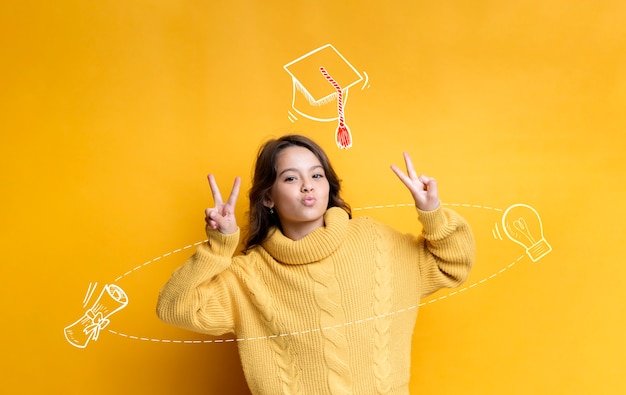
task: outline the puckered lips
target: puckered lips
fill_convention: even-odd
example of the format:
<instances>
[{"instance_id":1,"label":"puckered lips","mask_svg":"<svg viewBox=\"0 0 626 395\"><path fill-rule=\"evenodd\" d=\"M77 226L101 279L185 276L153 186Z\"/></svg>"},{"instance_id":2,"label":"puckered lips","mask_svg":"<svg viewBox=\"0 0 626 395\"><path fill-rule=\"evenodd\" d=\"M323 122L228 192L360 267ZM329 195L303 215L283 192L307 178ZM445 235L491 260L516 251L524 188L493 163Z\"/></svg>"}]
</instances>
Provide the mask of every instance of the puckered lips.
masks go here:
<instances>
[{"instance_id":1,"label":"puckered lips","mask_svg":"<svg viewBox=\"0 0 626 395\"><path fill-rule=\"evenodd\" d=\"M317 200L315 197L311 195L306 195L302 200L302 202L305 206L310 207L314 206Z\"/></svg>"}]
</instances>

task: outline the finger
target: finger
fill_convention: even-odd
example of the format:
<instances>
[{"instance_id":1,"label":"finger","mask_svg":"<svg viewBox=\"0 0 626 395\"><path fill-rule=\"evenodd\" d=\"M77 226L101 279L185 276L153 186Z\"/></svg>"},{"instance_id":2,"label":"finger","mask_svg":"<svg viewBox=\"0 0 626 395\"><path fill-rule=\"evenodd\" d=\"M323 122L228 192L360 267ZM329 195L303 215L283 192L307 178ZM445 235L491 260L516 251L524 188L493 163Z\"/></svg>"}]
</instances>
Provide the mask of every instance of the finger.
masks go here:
<instances>
[{"instance_id":1,"label":"finger","mask_svg":"<svg viewBox=\"0 0 626 395\"><path fill-rule=\"evenodd\" d=\"M216 214L214 209L207 208L205 211L205 221L210 228L215 229L217 228L217 224L215 220L212 218L214 218Z\"/></svg>"},{"instance_id":2,"label":"finger","mask_svg":"<svg viewBox=\"0 0 626 395\"><path fill-rule=\"evenodd\" d=\"M410 183L410 180L402 170L395 165L391 165L391 169L397 176L402 182L408 186L408 183Z\"/></svg>"},{"instance_id":3,"label":"finger","mask_svg":"<svg viewBox=\"0 0 626 395\"><path fill-rule=\"evenodd\" d=\"M214 218L215 218L218 213L216 209L214 208L208 208L206 209L205 210L205 220L207 223L211 222L215 222Z\"/></svg>"},{"instance_id":4,"label":"finger","mask_svg":"<svg viewBox=\"0 0 626 395\"><path fill-rule=\"evenodd\" d=\"M237 229L236 223L234 219L230 218L226 215L222 215L218 210L211 209L209 215L207 219L207 223L209 227L222 233L227 234L235 232Z\"/></svg>"},{"instance_id":5,"label":"finger","mask_svg":"<svg viewBox=\"0 0 626 395\"><path fill-rule=\"evenodd\" d=\"M229 197L227 203L228 206L234 207L238 198L239 191L240 189L241 179L240 177L236 177Z\"/></svg>"},{"instance_id":6,"label":"finger","mask_svg":"<svg viewBox=\"0 0 626 395\"><path fill-rule=\"evenodd\" d=\"M419 176L418 179L421 183L423 186L423 190L428 190L429 188L429 184L435 180L423 174Z\"/></svg>"},{"instance_id":7,"label":"finger","mask_svg":"<svg viewBox=\"0 0 626 395\"><path fill-rule=\"evenodd\" d=\"M390 167L395 174L400 178L402 178L402 176L405 176L403 171L400 169L395 165L391 165Z\"/></svg>"},{"instance_id":8,"label":"finger","mask_svg":"<svg viewBox=\"0 0 626 395\"><path fill-rule=\"evenodd\" d=\"M405 162L407 170L408 176L412 179L416 179L417 177L412 161L409 154L405 152L403 155L404 155Z\"/></svg>"},{"instance_id":9,"label":"finger","mask_svg":"<svg viewBox=\"0 0 626 395\"><path fill-rule=\"evenodd\" d=\"M217 185L215 178L212 174L208 174L208 179L212 193L213 199L216 206L217 206L223 203L223 202L219 188Z\"/></svg>"},{"instance_id":10,"label":"finger","mask_svg":"<svg viewBox=\"0 0 626 395\"><path fill-rule=\"evenodd\" d=\"M426 176L422 174L420 177L420 180L429 191L433 189L437 190L437 180L434 179L434 178Z\"/></svg>"},{"instance_id":11,"label":"finger","mask_svg":"<svg viewBox=\"0 0 626 395\"><path fill-rule=\"evenodd\" d=\"M424 188L419 180L415 181L410 179L406 174L396 166L392 164L391 168L398 177L403 184L407 187L412 194Z\"/></svg>"},{"instance_id":12,"label":"finger","mask_svg":"<svg viewBox=\"0 0 626 395\"><path fill-rule=\"evenodd\" d=\"M427 179L424 183L424 184L427 189L429 195L434 196L438 196L438 188L436 180L434 178L430 178L423 176Z\"/></svg>"}]
</instances>

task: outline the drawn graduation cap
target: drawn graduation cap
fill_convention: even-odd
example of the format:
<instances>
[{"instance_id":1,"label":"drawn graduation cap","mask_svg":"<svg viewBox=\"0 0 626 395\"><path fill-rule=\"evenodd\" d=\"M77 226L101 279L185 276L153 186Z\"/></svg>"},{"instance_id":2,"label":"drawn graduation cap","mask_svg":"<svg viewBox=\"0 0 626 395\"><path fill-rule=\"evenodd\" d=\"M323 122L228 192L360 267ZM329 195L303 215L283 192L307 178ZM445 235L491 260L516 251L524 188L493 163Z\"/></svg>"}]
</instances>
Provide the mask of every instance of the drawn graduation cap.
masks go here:
<instances>
[{"instance_id":1,"label":"drawn graduation cap","mask_svg":"<svg viewBox=\"0 0 626 395\"><path fill-rule=\"evenodd\" d=\"M349 89L363 80L361 74L347 61L345 57L329 43L312 51L300 57L285 65L284 69L291 75L293 84L292 101L292 108L303 117L313 120L323 122L338 121L338 126L335 134L337 145L341 148L346 149L351 147L352 141L351 133L345 122L344 111Z\"/></svg>"}]
</instances>

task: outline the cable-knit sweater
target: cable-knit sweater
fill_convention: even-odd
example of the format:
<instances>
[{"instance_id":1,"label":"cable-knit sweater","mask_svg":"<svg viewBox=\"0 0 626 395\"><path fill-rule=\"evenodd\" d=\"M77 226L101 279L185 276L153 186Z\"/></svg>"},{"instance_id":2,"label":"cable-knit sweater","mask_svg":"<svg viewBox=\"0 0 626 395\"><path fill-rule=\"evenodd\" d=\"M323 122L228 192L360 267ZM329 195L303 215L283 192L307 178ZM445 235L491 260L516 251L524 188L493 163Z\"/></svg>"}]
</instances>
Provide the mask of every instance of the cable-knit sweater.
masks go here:
<instances>
[{"instance_id":1,"label":"cable-knit sweater","mask_svg":"<svg viewBox=\"0 0 626 395\"><path fill-rule=\"evenodd\" d=\"M360 394L408 394L412 337L419 299L443 287L458 287L467 277L474 258L474 240L467 222L454 211L442 207L430 212L417 211L423 228L420 236L406 235L366 217L350 218L341 208L330 208L325 215L325 226L294 242L275 228L263 243L246 254L233 257L239 242L239 232L225 235L213 230L207 230L208 239L185 264L175 271L159 295L157 314L165 322L194 331L214 335L234 333L247 382L252 394Z\"/></svg>"}]
</instances>

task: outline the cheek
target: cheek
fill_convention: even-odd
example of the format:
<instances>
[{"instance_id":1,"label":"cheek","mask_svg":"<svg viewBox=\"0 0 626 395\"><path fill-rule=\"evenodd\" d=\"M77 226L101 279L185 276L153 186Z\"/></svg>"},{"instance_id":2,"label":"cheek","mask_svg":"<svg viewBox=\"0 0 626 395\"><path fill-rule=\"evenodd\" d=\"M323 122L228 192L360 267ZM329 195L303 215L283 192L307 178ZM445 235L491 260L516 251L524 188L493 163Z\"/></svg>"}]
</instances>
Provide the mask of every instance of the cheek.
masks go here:
<instances>
[{"instance_id":1,"label":"cheek","mask_svg":"<svg viewBox=\"0 0 626 395\"><path fill-rule=\"evenodd\" d=\"M324 189L324 194L325 198L327 201L330 200L330 185L327 183L326 183L323 189Z\"/></svg>"},{"instance_id":2,"label":"cheek","mask_svg":"<svg viewBox=\"0 0 626 395\"><path fill-rule=\"evenodd\" d=\"M324 187L327 193L330 194L330 185L328 181L326 179L326 182L324 182Z\"/></svg>"},{"instance_id":3,"label":"cheek","mask_svg":"<svg viewBox=\"0 0 626 395\"><path fill-rule=\"evenodd\" d=\"M270 192L270 197L274 203L274 204L278 204L287 200L290 200L290 197L294 195L294 191L287 187L283 186L284 187L273 187L271 191Z\"/></svg>"}]
</instances>

